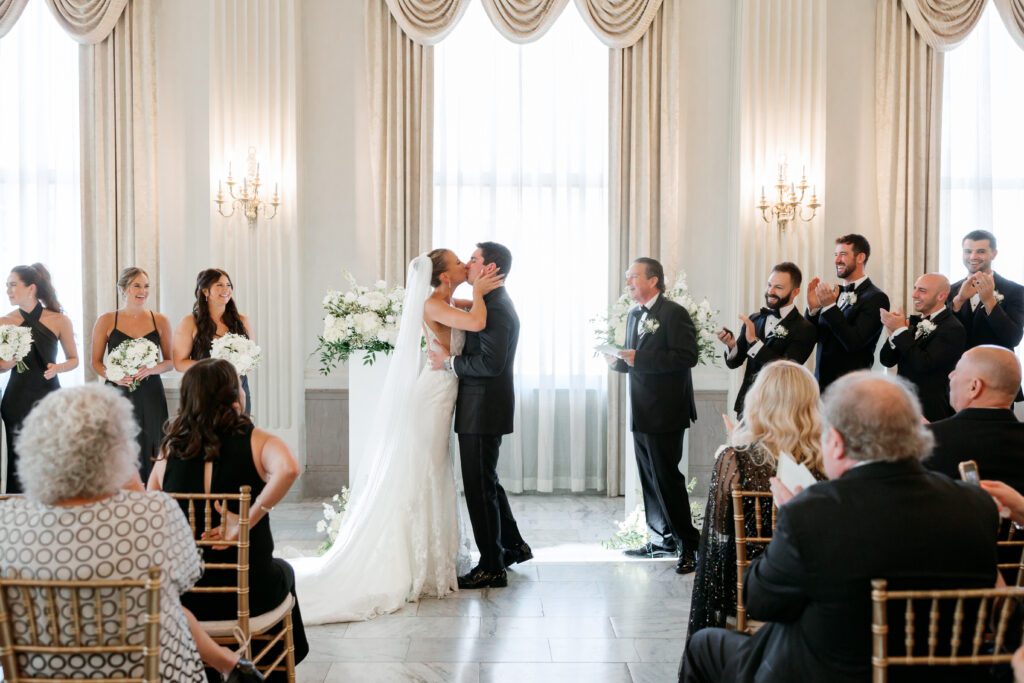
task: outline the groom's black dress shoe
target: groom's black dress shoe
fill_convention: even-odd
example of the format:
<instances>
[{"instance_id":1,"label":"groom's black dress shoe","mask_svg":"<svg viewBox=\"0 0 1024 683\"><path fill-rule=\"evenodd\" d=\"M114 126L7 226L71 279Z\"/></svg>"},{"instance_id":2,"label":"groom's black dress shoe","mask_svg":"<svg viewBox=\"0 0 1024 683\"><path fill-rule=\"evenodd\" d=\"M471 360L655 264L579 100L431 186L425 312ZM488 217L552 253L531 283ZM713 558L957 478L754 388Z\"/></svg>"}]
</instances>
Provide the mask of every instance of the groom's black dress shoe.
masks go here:
<instances>
[{"instance_id":1,"label":"groom's black dress shoe","mask_svg":"<svg viewBox=\"0 0 1024 683\"><path fill-rule=\"evenodd\" d=\"M504 570L496 571L486 571L478 567L471 570L469 574L458 577L458 587L461 589L476 589L485 588L506 587L508 583L507 574Z\"/></svg>"},{"instance_id":2,"label":"groom's black dress shoe","mask_svg":"<svg viewBox=\"0 0 1024 683\"><path fill-rule=\"evenodd\" d=\"M650 542L638 548L624 550L623 554L628 556L635 557L660 558L674 556L677 554L675 546L662 546Z\"/></svg>"},{"instance_id":3,"label":"groom's black dress shoe","mask_svg":"<svg viewBox=\"0 0 1024 683\"><path fill-rule=\"evenodd\" d=\"M684 550L681 554L675 568L675 573L683 575L695 572L697 561L697 555L695 551L691 550Z\"/></svg>"},{"instance_id":4,"label":"groom's black dress shoe","mask_svg":"<svg viewBox=\"0 0 1024 683\"><path fill-rule=\"evenodd\" d=\"M503 561L506 568L514 564L525 562L534 558L531 547L524 542L517 546L504 550Z\"/></svg>"}]
</instances>

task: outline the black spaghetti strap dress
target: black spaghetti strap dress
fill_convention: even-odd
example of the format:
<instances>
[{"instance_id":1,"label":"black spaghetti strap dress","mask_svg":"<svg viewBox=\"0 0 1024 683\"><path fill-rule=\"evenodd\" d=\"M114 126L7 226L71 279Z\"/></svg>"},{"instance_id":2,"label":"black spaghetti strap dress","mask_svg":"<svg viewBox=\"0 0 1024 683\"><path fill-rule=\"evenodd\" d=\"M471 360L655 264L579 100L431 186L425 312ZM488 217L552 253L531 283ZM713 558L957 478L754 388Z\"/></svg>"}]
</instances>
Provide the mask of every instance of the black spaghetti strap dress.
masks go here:
<instances>
[{"instance_id":1,"label":"black spaghetti strap dress","mask_svg":"<svg viewBox=\"0 0 1024 683\"><path fill-rule=\"evenodd\" d=\"M200 348L196 338L194 339L192 349L189 356L189 360L201 360L210 358L211 354L211 348ZM246 415L251 415L251 397L248 380L247 376L241 376L241 384L246 398L245 402L244 411ZM216 339L223 335L213 337Z\"/></svg>"},{"instance_id":2,"label":"black spaghetti strap dress","mask_svg":"<svg viewBox=\"0 0 1024 683\"><path fill-rule=\"evenodd\" d=\"M17 475L18 452L13 443L22 423L37 402L53 391L60 389L60 382L56 376L51 379L44 379L44 373L48 364L57 362L58 337L51 330L41 323L43 305L39 302L31 313L20 311L23 319L21 326L31 328L33 340L31 350L24 360L28 369L20 373L15 369L11 370L7 388L0 403L0 411L6 430L7 460L7 493L22 493L22 487Z\"/></svg>"},{"instance_id":3,"label":"black spaghetti strap dress","mask_svg":"<svg viewBox=\"0 0 1024 683\"><path fill-rule=\"evenodd\" d=\"M138 439L140 449L139 460L139 470L143 485L147 482L155 459L158 455L163 436L163 429L168 417L168 410L164 388L160 375L150 375L144 379L134 391L108 381L107 384L116 388L132 402L135 419L140 428ZM114 327L107 340L107 353L111 352L124 342L134 338L117 328L119 313L115 312ZM150 311L154 329L143 337L161 348L161 341L154 314Z\"/></svg>"}]
</instances>

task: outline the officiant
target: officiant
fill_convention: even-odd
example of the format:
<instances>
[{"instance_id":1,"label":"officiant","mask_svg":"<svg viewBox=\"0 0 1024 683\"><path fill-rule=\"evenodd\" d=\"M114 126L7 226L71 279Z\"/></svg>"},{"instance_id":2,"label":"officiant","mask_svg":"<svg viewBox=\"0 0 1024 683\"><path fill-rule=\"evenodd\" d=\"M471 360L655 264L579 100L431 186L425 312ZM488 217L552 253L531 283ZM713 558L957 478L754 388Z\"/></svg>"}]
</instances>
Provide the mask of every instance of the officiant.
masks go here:
<instances>
[{"instance_id":1,"label":"officiant","mask_svg":"<svg viewBox=\"0 0 1024 683\"><path fill-rule=\"evenodd\" d=\"M692 523L685 478L679 470L685 431L697 417L690 369L697 365L698 351L695 327L686 309L665 296L665 276L661 263L652 258L641 257L635 260L626 272L626 289L636 304L627 316L626 348L607 358L611 370L629 374L629 390L632 412L632 428L638 469L651 541L639 549L625 551L629 556L664 557L680 553L675 572L682 574L694 572L699 533Z\"/></svg>"}]
</instances>

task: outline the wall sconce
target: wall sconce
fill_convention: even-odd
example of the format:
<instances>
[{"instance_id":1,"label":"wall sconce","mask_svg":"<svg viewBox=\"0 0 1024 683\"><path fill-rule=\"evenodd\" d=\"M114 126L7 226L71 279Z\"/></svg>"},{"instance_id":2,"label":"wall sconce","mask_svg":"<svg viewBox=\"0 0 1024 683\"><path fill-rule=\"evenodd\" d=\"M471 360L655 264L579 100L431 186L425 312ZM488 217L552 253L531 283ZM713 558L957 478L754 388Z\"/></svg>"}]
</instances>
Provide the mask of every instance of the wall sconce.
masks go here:
<instances>
[{"instance_id":1,"label":"wall sconce","mask_svg":"<svg viewBox=\"0 0 1024 683\"><path fill-rule=\"evenodd\" d=\"M261 209L264 218L268 220L274 218L281 203L278 193L278 187L276 183L273 195L270 200L269 204L260 198L259 193L261 185L259 170L259 164L256 159L256 147L250 147L248 151L246 174L244 176L240 194L236 194L235 187L237 183L232 176L231 165L230 161L226 180L229 190L227 198L222 189L222 181L218 181L218 191L214 200L218 207L218 212L225 217L230 217L234 215L236 208L241 208L248 222L250 228L254 228ZM229 204L230 212L225 214L223 207L225 203ZM273 208L272 214L268 206Z\"/></svg>"},{"instance_id":2,"label":"wall sconce","mask_svg":"<svg viewBox=\"0 0 1024 683\"><path fill-rule=\"evenodd\" d=\"M775 186L777 197L774 202L770 203L765 195L765 187L762 186L761 196L756 208L760 210L764 222L770 225L774 220L783 233L789 223L798 219L808 223L814 219L817 209L822 206L816 195L816 189L812 187L811 195L806 203L804 201L808 185L805 166L799 184L794 184L789 181L787 175L787 167L784 157L778 166L778 176ZM805 214L805 209L809 209L809 215Z\"/></svg>"}]
</instances>

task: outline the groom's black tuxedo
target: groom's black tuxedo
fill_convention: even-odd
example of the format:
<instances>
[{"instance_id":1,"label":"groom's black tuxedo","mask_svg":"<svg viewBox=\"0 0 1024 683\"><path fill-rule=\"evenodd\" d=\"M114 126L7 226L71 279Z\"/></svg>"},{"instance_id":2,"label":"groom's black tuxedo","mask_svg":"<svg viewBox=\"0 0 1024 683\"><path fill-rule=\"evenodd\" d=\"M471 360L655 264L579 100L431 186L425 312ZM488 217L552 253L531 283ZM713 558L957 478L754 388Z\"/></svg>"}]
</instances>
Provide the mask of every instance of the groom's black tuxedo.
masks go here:
<instances>
[{"instance_id":1,"label":"groom's black tuxedo","mask_svg":"<svg viewBox=\"0 0 1024 683\"><path fill-rule=\"evenodd\" d=\"M627 321L626 346L636 351L633 368L620 359L611 368L628 374L632 415L632 427L639 476L643 494L646 519L655 543L667 547L680 544L694 551L700 536L692 523L685 479L678 468L682 455L684 431L697 416L690 369L696 365L698 357L695 327L686 309L660 294L647 313L647 331L640 330L644 310L639 306L630 311Z\"/></svg>"},{"instance_id":2,"label":"groom's black tuxedo","mask_svg":"<svg viewBox=\"0 0 1024 683\"><path fill-rule=\"evenodd\" d=\"M504 550L519 547L523 541L508 503L506 494L498 480L496 468L502 436L513 432L514 404L513 368L519 333L519 320L511 300L504 287L499 287L483 297L487 307L487 326L479 333L467 333L463 353L454 359L453 368L460 380L455 415L455 431L459 435L460 455L467 506L476 543L481 554L480 568L489 571L504 570Z\"/></svg>"},{"instance_id":3,"label":"groom's black tuxedo","mask_svg":"<svg viewBox=\"0 0 1024 683\"><path fill-rule=\"evenodd\" d=\"M761 346L753 356L748 355L751 346L742 327L736 341L736 353L725 353L726 365L733 370L745 364L743 380L735 402L734 409L737 415L742 415L746 395L761 369L767 364L780 359L790 360L799 364L805 363L814 347L817 336L815 326L805 319L795 305L783 319L778 322L771 336L767 337L765 331L769 315L763 311L749 316L755 327L757 340L761 342ZM781 327L786 333L778 332Z\"/></svg>"},{"instance_id":4,"label":"groom's black tuxedo","mask_svg":"<svg viewBox=\"0 0 1024 683\"><path fill-rule=\"evenodd\" d=\"M889 309L889 300L886 294L872 283L870 279L865 279L854 291L857 298L854 304L841 308L837 304L826 311L807 313L808 320L817 327L817 345L815 374L818 380L820 391L824 392L828 385L840 377L856 370L869 369L873 366L876 346L883 328L880 317L880 309Z\"/></svg>"}]
</instances>

